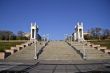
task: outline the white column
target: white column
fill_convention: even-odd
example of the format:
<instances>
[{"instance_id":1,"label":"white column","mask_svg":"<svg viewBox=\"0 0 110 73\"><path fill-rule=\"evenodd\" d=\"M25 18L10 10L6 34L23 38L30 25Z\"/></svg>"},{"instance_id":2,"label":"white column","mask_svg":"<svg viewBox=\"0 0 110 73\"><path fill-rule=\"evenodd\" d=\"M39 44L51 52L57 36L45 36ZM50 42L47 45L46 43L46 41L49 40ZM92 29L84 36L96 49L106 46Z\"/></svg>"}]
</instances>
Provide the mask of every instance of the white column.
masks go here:
<instances>
[{"instance_id":1,"label":"white column","mask_svg":"<svg viewBox=\"0 0 110 73\"><path fill-rule=\"evenodd\" d=\"M78 32L77 30L78 36L77 35L78 38L78 42L80 38L79 30L79 26L78 28Z\"/></svg>"},{"instance_id":2,"label":"white column","mask_svg":"<svg viewBox=\"0 0 110 73\"><path fill-rule=\"evenodd\" d=\"M80 38L79 29L79 21L77 24L77 34L78 42Z\"/></svg>"},{"instance_id":3,"label":"white column","mask_svg":"<svg viewBox=\"0 0 110 73\"><path fill-rule=\"evenodd\" d=\"M36 39L36 30L34 34L34 36L35 34L34 39Z\"/></svg>"},{"instance_id":4,"label":"white column","mask_svg":"<svg viewBox=\"0 0 110 73\"><path fill-rule=\"evenodd\" d=\"M83 31L83 27L82 30L82 41L84 38Z\"/></svg>"},{"instance_id":5,"label":"white column","mask_svg":"<svg viewBox=\"0 0 110 73\"><path fill-rule=\"evenodd\" d=\"M36 22L35 24L34 27L35 25L34 34L34 39L36 39Z\"/></svg>"},{"instance_id":6,"label":"white column","mask_svg":"<svg viewBox=\"0 0 110 73\"><path fill-rule=\"evenodd\" d=\"M30 41L32 38L32 22L31 24L31 29L30 27L31 31L30 36Z\"/></svg>"},{"instance_id":7,"label":"white column","mask_svg":"<svg viewBox=\"0 0 110 73\"><path fill-rule=\"evenodd\" d=\"M82 30L82 40L84 40L84 37L83 32L84 34L83 29L83 22L81 22Z\"/></svg>"}]
</instances>

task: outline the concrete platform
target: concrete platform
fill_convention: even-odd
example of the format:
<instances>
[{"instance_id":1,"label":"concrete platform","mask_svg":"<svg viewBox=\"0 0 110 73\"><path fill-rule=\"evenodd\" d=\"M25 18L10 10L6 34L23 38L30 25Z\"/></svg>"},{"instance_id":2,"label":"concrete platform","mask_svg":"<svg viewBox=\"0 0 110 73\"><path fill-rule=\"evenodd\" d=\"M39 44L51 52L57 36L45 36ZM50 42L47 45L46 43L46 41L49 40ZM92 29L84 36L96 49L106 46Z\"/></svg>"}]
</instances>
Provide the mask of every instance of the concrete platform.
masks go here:
<instances>
[{"instance_id":1,"label":"concrete platform","mask_svg":"<svg viewBox=\"0 0 110 73\"><path fill-rule=\"evenodd\" d=\"M17 63L11 62L7 63L3 62L0 62L0 73L109 73L110 71L110 61L108 60L98 61L92 60L94 61L78 61L74 62L76 61L71 61L71 63L68 63L68 61L53 61L55 60L51 61L52 60L48 61L45 61L37 62L34 64L29 64Z\"/></svg>"}]
</instances>

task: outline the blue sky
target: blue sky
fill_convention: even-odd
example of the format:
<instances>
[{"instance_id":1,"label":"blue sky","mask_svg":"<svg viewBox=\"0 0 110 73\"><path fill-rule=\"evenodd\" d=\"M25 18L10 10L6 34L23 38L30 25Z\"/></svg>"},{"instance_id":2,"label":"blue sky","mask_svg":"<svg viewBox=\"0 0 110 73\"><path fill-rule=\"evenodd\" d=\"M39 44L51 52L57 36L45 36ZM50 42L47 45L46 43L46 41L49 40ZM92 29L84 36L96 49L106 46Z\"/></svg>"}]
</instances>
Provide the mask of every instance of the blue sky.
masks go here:
<instances>
[{"instance_id":1,"label":"blue sky","mask_svg":"<svg viewBox=\"0 0 110 73\"><path fill-rule=\"evenodd\" d=\"M38 24L39 28L39 34L41 35L45 34L49 34L51 40L52 39L62 39L64 38L64 34L72 34L70 33L74 32L74 27L78 21L80 21L84 23L84 31L86 31L91 28L93 27L110 28L110 0L0 0L0 30L10 30L16 33L17 31L21 30L25 32L29 32L30 30L30 24L31 22L35 22Z\"/></svg>"}]
</instances>

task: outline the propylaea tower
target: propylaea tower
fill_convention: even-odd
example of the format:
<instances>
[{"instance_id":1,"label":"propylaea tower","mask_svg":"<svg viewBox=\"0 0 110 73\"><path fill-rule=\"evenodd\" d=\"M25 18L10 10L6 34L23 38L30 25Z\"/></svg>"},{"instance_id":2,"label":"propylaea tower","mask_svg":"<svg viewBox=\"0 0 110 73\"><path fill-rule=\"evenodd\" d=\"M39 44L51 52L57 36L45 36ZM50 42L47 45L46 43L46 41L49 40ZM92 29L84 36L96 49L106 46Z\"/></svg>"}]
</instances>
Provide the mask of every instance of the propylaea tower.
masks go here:
<instances>
[{"instance_id":1,"label":"propylaea tower","mask_svg":"<svg viewBox=\"0 0 110 73\"><path fill-rule=\"evenodd\" d=\"M83 22L78 22L76 26L75 26L74 39L74 40L79 42L84 41L83 28Z\"/></svg>"},{"instance_id":2,"label":"propylaea tower","mask_svg":"<svg viewBox=\"0 0 110 73\"><path fill-rule=\"evenodd\" d=\"M35 21L35 23L31 23L31 31L30 40L36 40L36 37L38 33L38 25L36 23Z\"/></svg>"}]
</instances>

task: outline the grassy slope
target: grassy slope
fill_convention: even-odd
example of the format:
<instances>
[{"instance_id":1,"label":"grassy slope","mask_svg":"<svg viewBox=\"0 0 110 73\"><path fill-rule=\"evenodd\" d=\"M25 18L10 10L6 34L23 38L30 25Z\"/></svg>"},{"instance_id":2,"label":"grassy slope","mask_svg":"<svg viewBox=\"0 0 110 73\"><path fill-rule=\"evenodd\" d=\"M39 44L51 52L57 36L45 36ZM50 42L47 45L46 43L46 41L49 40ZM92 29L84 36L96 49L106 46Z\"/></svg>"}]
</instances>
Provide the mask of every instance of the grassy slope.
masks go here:
<instances>
[{"instance_id":1,"label":"grassy slope","mask_svg":"<svg viewBox=\"0 0 110 73\"><path fill-rule=\"evenodd\" d=\"M102 46L106 46L109 50L110 48L110 40L99 40L101 41L96 40L94 41L88 41L95 44L100 44Z\"/></svg>"},{"instance_id":2,"label":"grassy slope","mask_svg":"<svg viewBox=\"0 0 110 73\"><path fill-rule=\"evenodd\" d=\"M10 47L15 46L18 44L24 43L22 42L0 42L0 52L6 51L4 50L6 49L10 49Z\"/></svg>"}]
</instances>

